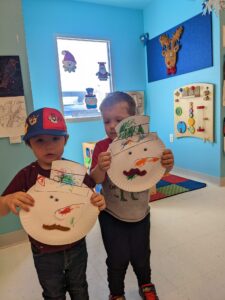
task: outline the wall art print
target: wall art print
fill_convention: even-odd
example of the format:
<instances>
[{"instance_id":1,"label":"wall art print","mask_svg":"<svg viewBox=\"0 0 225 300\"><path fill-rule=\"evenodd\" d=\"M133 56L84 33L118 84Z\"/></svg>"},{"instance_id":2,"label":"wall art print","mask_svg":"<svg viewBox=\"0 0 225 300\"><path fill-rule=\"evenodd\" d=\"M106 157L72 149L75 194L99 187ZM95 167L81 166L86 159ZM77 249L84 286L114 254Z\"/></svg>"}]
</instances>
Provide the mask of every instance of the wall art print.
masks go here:
<instances>
[{"instance_id":1,"label":"wall art print","mask_svg":"<svg viewBox=\"0 0 225 300\"><path fill-rule=\"evenodd\" d=\"M183 31L183 27L178 27L171 37L170 37L166 34L161 35L159 39L160 43L162 47L162 55L165 59L165 65L167 69L167 74L169 75L171 74L172 75L176 73L176 65L178 53L179 49L181 48L180 43L180 39Z\"/></svg>"},{"instance_id":2,"label":"wall art print","mask_svg":"<svg viewBox=\"0 0 225 300\"><path fill-rule=\"evenodd\" d=\"M22 78L20 63L19 56L0 56L0 97L21 96L25 95L24 94Z\"/></svg>"},{"instance_id":3,"label":"wall art print","mask_svg":"<svg viewBox=\"0 0 225 300\"><path fill-rule=\"evenodd\" d=\"M148 82L151 82L167 78L169 78L186 73L192 72L198 70L209 67L213 65L213 58L212 35L212 18L211 14L203 15L201 13L161 34L152 39L147 42L147 56L148 78ZM165 59L162 53L162 46L160 42L160 37L165 34L171 38L179 27L183 27L183 32L181 38L180 47L179 52L177 52L176 72L172 74L168 74L165 65Z\"/></svg>"}]
</instances>

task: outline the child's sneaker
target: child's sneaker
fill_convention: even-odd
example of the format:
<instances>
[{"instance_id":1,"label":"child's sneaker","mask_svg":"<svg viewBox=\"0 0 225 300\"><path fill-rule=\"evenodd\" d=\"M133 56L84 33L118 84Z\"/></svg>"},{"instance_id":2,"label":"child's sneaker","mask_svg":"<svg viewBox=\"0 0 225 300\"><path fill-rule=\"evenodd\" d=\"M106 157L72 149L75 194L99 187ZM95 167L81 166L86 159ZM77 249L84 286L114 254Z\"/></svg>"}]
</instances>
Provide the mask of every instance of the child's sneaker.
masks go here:
<instances>
[{"instance_id":1,"label":"child's sneaker","mask_svg":"<svg viewBox=\"0 0 225 300\"><path fill-rule=\"evenodd\" d=\"M142 285L139 289L139 293L143 300L159 300L159 298L158 298L154 284L146 284Z\"/></svg>"},{"instance_id":2,"label":"child's sneaker","mask_svg":"<svg viewBox=\"0 0 225 300\"><path fill-rule=\"evenodd\" d=\"M114 296L110 295L109 298L109 300L125 300L127 299L123 296Z\"/></svg>"}]
</instances>

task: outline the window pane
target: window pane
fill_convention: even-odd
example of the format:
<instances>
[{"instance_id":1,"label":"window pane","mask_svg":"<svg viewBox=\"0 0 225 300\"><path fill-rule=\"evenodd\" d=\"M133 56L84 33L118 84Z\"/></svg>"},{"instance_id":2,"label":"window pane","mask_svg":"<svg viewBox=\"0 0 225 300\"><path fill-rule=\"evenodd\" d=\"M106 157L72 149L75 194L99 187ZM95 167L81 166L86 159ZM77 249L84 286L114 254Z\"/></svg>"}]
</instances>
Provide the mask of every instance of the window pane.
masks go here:
<instances>
[{"instance_id":1,"label":"window pane","mask_svg":"<svg viewBox=\"0 0 225 300\"><path fill-rule=\"evenodd\" d=\"M73 38L57 37L57 45L59 69L61 92L61 97L65 118L73 118L77 119L82 118L93 118L100 117L99 106L106 94L112 91L112 81L109 51L110 46L109 41L85 40Z\"/></svg>"}]
</instances>

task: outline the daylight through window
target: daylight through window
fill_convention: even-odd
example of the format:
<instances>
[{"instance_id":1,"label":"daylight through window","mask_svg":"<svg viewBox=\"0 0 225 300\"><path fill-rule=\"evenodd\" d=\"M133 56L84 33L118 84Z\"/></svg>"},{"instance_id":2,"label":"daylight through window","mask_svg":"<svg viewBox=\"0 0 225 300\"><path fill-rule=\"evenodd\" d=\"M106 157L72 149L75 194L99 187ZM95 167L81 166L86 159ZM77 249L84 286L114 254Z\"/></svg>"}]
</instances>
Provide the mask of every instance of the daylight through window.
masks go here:
<instances>
[{"instance_id":1,"label":"daylight through window","mask_svg":"<svg viewBox=\"0 0 225 300\"><path fill-rule=\"evenodd\" d=\"M61 93L61 98L65 119L82 119L95 118L100 116L99 106L106 94L112 91L112 77L110 59L110 46L109 41L103 40L89 40L61 37L57 37L57 46Z\"/></svg>"}]
</instances>

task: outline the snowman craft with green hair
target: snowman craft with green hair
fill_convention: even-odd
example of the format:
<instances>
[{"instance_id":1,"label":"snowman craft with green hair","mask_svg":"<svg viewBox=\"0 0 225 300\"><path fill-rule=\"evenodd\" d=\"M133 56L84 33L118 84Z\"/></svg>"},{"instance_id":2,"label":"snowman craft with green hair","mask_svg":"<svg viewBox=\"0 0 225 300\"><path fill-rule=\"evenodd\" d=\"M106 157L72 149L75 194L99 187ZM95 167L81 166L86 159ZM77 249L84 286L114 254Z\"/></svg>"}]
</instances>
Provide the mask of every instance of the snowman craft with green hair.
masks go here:
<instances>
[{"instance_id":1,"label":"snowman craft with green hair","mask_svg":"<svg viewBox=\"0 0 225 300\"><path fill-rule=\"evenodd\" d=\"M161 179L165 172L165 168L161 165L161 157L165 147L162 141L158 137L156 133L149 132L149 116L145 116L135 115L136 116L131 116L121 121L116 127L117 137L110 145L108 150L111 152L112 158L111 166L107 173L113 183L122 190L130 192L140 192L149 189L157 183Z\"/></svg>"}]
</instances>

